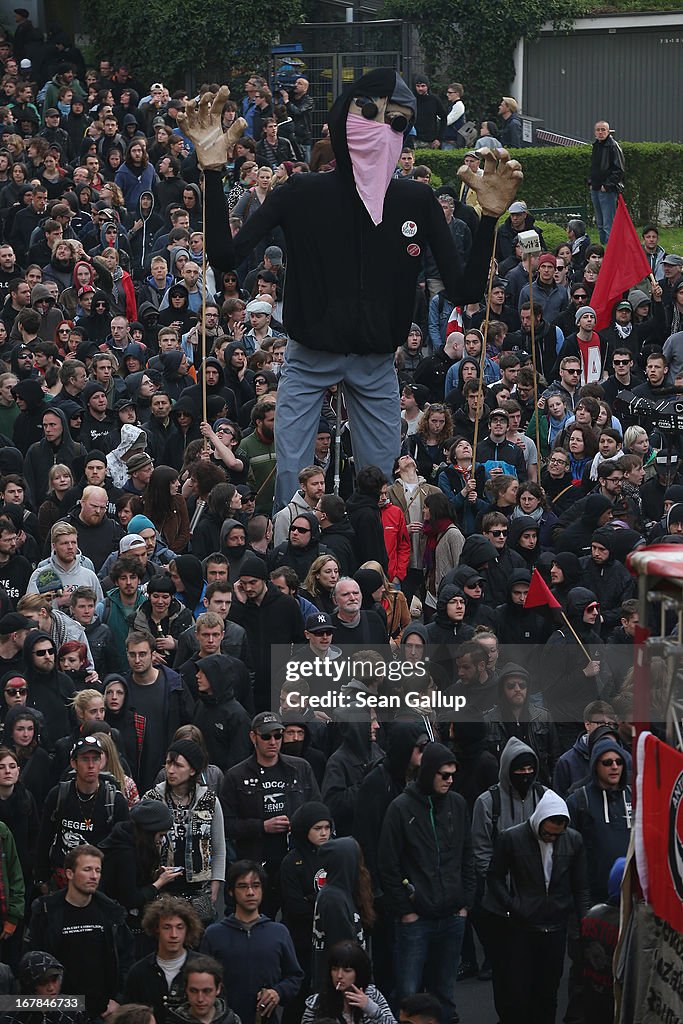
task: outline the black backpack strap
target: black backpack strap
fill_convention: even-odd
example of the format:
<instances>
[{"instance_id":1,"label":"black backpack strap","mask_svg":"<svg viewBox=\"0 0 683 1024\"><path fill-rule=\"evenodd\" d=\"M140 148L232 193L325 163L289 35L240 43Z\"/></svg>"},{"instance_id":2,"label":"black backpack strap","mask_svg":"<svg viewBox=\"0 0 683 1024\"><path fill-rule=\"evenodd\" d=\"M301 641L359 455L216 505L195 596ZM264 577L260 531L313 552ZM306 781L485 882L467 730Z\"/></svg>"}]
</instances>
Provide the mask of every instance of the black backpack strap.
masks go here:
<instances>
[{"instance_id":1,"label":"black backpack strap","mask_svg":"<svg viewBox=\"0 0 683 1024\"><path fill-rule=\"evenodd\" d=\"M498 833L498 822L501 812L501 796L499 784L495 784L488 788L491 795L491 838L494 843Z\"/></svg>"}]
</instances>

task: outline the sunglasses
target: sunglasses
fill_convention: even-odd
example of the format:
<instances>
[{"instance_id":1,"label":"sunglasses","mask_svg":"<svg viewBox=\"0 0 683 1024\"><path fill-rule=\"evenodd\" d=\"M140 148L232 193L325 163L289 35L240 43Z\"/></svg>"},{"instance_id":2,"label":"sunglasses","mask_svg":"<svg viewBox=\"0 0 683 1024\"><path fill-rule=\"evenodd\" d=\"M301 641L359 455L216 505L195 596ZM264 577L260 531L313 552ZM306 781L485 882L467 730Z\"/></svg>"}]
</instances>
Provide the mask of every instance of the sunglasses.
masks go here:
<instances>
[{"instance_id":1,"label":"sunglasses","mask_svg":"<svg viewBox=\"0 0 683 1024\"><path fill-rule=\"evenodd\" d=\"M314 635L319 636L334 636L333 630L329 629L325 629L323 630L316 630Z\"/></svg>"},{"instance_id":2,"label":"sunglasses","mask_svg":"<svg viewBox=\"0 0 683 1024\"><path fill-rule=\"evenodd\" d=\"M282 740L283 736L283 730L277 730L267 733L263 733L259 734L261 739L268 741L273 739L277 741Z\"/></svg>"},{"instance_id":3,"label":"sunglasses","mask_svg":"<svg viewBox=\"0 0 683 1024\"><path fill-rule=\"evenodd\" d=\"M298 526L292 525L290 528L290 532L298 533L302 534L306 534L311 532L310 528L306 528Z\"/></svg>"},{"instance_id":4,"label":"sunglasses","mask_svg":"<svg viewBox=\"0 0 683 1024\"><path fill-rule=\"evenodd\" d=\"M580 368L567 368L566 367L565 372L574 375L579 375L581 371L580 372Z\"/></svg>"},{"instance_id":5,"label":"sunglasses","mask_svg":"<svg viewBox=\"0 0 683 1024\"><path fill-rule=\"evenodd\" d=\"M453 780L455 776L456 772L454 771L438 771L437 774L445 781Z\"/></svg>"},{"instance_id":6,"label":"sunglasses","mask_svg":"<svg viewBox=\"0 0 683 1024\"><path fill-rule=\"evenodd\" d=\"M497 537L502 537L507 535L508 531L507 529L501 529L494 529L490 531L491 535Z\"/></svg>"},{"instance_id":7,"label":"sunglasses","mask_svg":"<svg viewBox=\"0 0 683 1024\"><path fill-rule=\"evenodd\" d=\"M526 683L521 681L512 681L514 682L505 683L505 690L512 690L517 689L522 690L526 690L528 687Z\"/></svg>"},{"instance_id":8,"label":"sunglasses","mask_svg":"<svg viewBox=\"0 0 683 1024\"><path fill-rule=\"evenodd\" d=\"M49 647L51 648L39 649L41 650L34 649L34 655L39 656L47 656L55 653L55 647Z\"/></svg>"},{"instance_id":9,"label":"sunglasses","mask_svg":"<svg viewBox=\"0 0 683 1024\"><path fill-rule=\"evenodd\" d=\"M4 692L9 695L15 696L18 695L26 695L28 691L28 688L24 686L15 688L13 687L7 687Z\"/></svg>"},{"instance_id":10,"label":"sunglasses","mask_svg":"<svg viewBox=\"0 0 683 1024\"><path fill-rule=\"evenodd\" d=\"M610 758L599 761L602 766L609 767L616 766L623 767L625 762L622 758Z\"/></svg>"},{"instance_id":11,"label":"sunglasses","mask_svg":"<svg viewBox=\"0 0 683 1024\"><path fill-rule=\"evenodd\" d=\"M584 293L585 294L574 293L573 298L576 300L580 301L584 301L586 300L588 296Z\"/></svg>"},{"instance_id":12,"label":"sunglasses","mask_svg":"<svg viewBox=\"0 0 683 1024\"><path fill-rule=\"evenodd\" d=\"M613 365L618 366L624 366L629 365L632 359L613 359Z\"/></svg>"}]
</instances>

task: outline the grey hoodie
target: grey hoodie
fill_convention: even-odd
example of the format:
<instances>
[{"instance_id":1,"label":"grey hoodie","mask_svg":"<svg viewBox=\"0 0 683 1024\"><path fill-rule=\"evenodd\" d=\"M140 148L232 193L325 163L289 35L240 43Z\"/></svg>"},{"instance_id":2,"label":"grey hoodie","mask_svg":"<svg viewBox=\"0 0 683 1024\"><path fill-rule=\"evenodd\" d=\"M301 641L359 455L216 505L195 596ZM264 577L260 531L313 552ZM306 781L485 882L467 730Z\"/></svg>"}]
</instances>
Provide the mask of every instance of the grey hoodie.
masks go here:
<instances>
[{"instance_id":1,"label":"grey hoodie","mask_svg":"<svg viewBox=\"0 0 683 1024\"><path fill-rule=\"evenodd\" d=\"M539 802L538 794L533 783L524 799L520 795L510 784L510 773L512 762L521 754L530 754L533 758L536 768L534 784L538 774L538 761L533 749L516 737L511 737L501 753L499 775L500 799L500 814L496 826L497 833L528 820ZM476 873L482 877L486 876L492 854L495 837L493 833L493 797L491 791L487 790L476 799L473 810L472 839Z\"/></svg>"}]
</instances>

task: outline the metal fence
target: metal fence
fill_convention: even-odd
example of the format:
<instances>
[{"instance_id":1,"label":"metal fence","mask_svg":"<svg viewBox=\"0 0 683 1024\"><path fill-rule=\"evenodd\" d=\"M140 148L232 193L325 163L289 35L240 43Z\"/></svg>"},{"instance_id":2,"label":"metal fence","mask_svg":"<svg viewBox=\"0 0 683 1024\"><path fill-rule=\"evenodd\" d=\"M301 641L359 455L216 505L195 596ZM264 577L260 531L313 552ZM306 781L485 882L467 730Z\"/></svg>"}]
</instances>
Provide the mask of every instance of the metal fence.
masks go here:
<instances>
[{"instance_id":1,"label":"metal fence","mask_svg":"<svg viewBox=\"0 0 683 1024\"><path fill-rule=\"evenodd\" d=\"M310 93L315 101L313 120L313 132L315 139L319 137L329 109L343 88L366 72L378 67L394 67L398 72L402 71L402 55L399 51L353 52L330 53L295 53L278 55L270 61L268 78L271 83L284 82L301 75L310 81Z\"/></svg>"}]
</instances>

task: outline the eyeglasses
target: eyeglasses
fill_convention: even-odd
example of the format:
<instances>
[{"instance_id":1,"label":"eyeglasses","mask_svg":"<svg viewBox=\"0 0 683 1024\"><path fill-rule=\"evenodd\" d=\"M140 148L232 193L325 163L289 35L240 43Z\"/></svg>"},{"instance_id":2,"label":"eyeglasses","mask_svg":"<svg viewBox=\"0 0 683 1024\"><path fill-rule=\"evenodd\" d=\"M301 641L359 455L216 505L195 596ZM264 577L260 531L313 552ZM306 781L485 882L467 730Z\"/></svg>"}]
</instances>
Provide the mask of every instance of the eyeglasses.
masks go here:
<instances>
[{"instance_id":1,"label":"eyeglasses","mask_svg":"<svg viewBox=\"0 0 683 1024\"><path fill-rule=\"evenodd\" d=\"M49 648L41 649L34 649L34 655L41 657L50 655L54 655L55 651L54 646Z\"/></svg>"},{"instance_id":2,"label":"eyeglasses","mask_svg":"<svg viewBox=\"0 0 683 1024\"><path fill-rule=\"evenodd\" d=\"M598 726L608 726L614 728L618 727L615 721L603 719L598 720L590 720L590 724Z\"/></svg>"},{"instance_id":3,"label":"eyeglasses","mask_svg":"<svg viewBox=\"0 0 683 1024\"><path fill-rule=\"evenodd\" d=\"M267 733L263 733L259 734L261 739L268 741L273 739L277 741L282 740L283 736L283 730L277 730Z\"/></svg>"},{"instance_id":4,"label":"eyeglasses","mask_svg":"<svg viewBox=\"0 0 683 1024\"><path fill-rule=\"evenodd\" d=\"M604 759L599 762L602 766L609 767L615 766L623 767L625 762L622 758L611 758L609 759Z\"/></svg>"},{"instance_id":5,"label":"eyeglasses","mask_svg":"<svg viewBox=\"0 0 683 1024\"><path fill-rule=\"evenodd\" d=\"M28 687L22 686L24 687L9 687L5 688L4 692L9 695L15 696L20 695L26 695L28 691Z\"/></svg>"},{"instance_id":6,"label":"eyeglasses","mask_svg":"<svg viewBox=\"0 0 683 1024\"><path fill-rule=\"evenodd\" d=\"M292 525L290 528L290 532L293 532L302 534L306 534L311 532L310 528L308 528Z\"/></svg>"},{"instance_id":7,"label":"eyeglasses","mask_svg":"<svg viewBox=\"0 0 683 1024\"><path fill-rule=\"evenodd\" d=\"M549 459L549 465L553 465L562 466L566 468L568 466L568 462L562 459L554 458Z\"/></svg>"},{"instance_id":8,"label":"eyeglasses","mask_svg":"<svg viewBox=\"0 0 683 1024\"><path fill-rule=\"evenodd\" d=\"M492 529L490 532L492 536L497 537L501 537L506 536L508 532L507 528L502 528L500 529Z\"/></svg>"},{"instance_id":9,"label":"eyeglasses","mask_svg":"<svg viewBox=\"0 0 683 1024\"><path fill-rule=\"evenodd\" d=\"M445 781L449 781L454 779L456 772L454 771L438 771L437 774Z\"/></svg>"}]
</instances>

